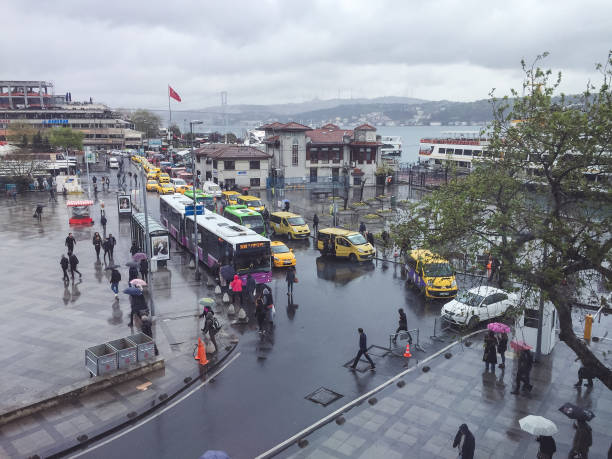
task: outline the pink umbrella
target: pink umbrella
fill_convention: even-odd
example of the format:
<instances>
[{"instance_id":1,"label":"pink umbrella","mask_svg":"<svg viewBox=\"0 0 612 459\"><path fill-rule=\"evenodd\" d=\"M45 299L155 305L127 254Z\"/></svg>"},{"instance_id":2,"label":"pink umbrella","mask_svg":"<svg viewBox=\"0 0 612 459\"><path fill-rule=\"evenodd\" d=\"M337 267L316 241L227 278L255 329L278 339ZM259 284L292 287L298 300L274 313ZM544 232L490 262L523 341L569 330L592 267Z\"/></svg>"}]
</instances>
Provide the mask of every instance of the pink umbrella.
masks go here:
<instances>
[{"instance_id":1,"label":"pink umbrella","mask_svg":"<svg viewBox=\"0 0 612 459\"><path fill-rule=\"evenodd\" d=\"M137 287L142 287L147 286L147 284L144 280L137 278L135 278L129 282L132 286Z\"/></svg>"},{"instance_id":2,"label":"pink umbrella","mask_svg":"<svg viewBox=\"0 0 612 459\"><path fill-rule=\"evenodd\" d=\"M514 340L510 342L510 344L511 348L516 351L527 350L531 350L532 346L529 345L523 341L514 341Z\"/></svg>"},{"instance_id":3,"label":"pink umbrella","mask_svg":"<svg viewBox=\"0 0 612 459\"><path fill-rule=\"evenodd\" d=\"M504 324L496 322L487 325L487 328L495 333L510 333L511 330L510 327Z\"/></svg>"},{"instance_id":4,"label":"pink umbrella","mask_svg":"<svg viewBox=\"0 0 612 459\"><path fill-rule=\"evenodd\" d=\"M135 261L139 261L147 258L147 255L144 253L138 252L140 253L135 253L132 257L133 260Z\"/></svg>"}]
</instances>

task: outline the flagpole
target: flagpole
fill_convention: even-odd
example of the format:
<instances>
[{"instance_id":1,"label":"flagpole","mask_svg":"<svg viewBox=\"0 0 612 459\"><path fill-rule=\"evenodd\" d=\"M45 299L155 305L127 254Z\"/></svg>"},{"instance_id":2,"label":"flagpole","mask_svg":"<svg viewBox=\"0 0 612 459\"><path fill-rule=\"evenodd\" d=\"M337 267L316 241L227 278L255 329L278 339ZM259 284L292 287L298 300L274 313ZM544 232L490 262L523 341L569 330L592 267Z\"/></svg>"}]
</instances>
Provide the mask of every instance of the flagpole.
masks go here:
<instances>
[{"instance_id":1,"label":"flagpole","mask_svg":"<svg viewBox=\"0 0 612 459\"><path fill-rule=\"evenodd\" d=\"M169 122L168 127L170 127L172 123L171 122L172 119L171 114L171 110L170 93L170 87L168 83L168 97L169 115Z\"/></svg>"}]
</instances>

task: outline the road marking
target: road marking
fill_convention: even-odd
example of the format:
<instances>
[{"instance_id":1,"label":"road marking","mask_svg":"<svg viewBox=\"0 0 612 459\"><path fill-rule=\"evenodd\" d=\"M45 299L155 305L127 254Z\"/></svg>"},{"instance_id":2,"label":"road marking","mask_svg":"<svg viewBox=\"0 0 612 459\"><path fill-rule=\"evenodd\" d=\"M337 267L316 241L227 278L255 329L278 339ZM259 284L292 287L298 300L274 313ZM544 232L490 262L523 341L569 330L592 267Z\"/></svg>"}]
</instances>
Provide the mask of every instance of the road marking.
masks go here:
<instances>
[{"instance_id":1,"label":"road marking","mask_svg":"<svg viewBox=\"0 0 612 459\"><path fill-rule=\"evenodd\" d=\"M389 379L370 391L353 400L316 422L279 444L264 452L258 455L255 459L264 459L272 457L283 451L300 438L310 434L319 428L330 422L339 415L344 413L372 395L391 385L393 382L420 367L459 343L455 341L437 352L416 364L415 366L403 371ZM470 337L487 330L478 330L460 338L462 341Z\"/></svg>"},{"instance_id":2,"label":"road marking","mask_svg":"<svg viewBox=\"0 0 612 459\"><path fill-rule=\"evenodd\" d=\"M117 434L78 453L70 457L71 459L83 456L83 455L88 454L92 451L101 447L125 435L147 423L160 416L167 411L177 405L210 382L214 378L227 368L230 364L240 356L240 351L236 355L204 381L178 399L154 414L131 427L118 433Z\"/></svg>"}]
</instances>

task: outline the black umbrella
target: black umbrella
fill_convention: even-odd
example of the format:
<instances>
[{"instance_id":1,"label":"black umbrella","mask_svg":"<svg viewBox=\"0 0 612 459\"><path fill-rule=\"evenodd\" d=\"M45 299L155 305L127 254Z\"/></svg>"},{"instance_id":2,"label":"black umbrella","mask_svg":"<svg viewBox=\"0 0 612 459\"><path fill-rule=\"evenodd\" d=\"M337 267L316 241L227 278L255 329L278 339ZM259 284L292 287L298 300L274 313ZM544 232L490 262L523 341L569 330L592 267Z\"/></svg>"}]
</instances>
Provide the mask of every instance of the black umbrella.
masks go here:
<instances>
[{"instance_id":1,"label":"black umbrella","mask_svg":"<svg viewBox=\"0 0 612 459\"><path fill-rule=\"evenodd\" d=\"M126 266L131 267L133 267L138 268L139 266L139 262L131 261L126 263Z\"/></svg>"},{"instance_id":2,"label":"black umbrella","mask_svg":"<svg viewBox=\"0 0 612 459\"><path fill-rule=\"evenodd\" d=\"M585 421L589 421L595 417L595 414L590 410L580 407L568 402L559 408L561 412L571 419L581 420Z\"/></svg>"},{"instance_id":3,"label":"black umbrella","mask_svg":"<svg viewBox=\"0 0 612 459\"><path fill-rule=\"evenodd\" d=\"M120 267L119 265L109 265L109 266L104 269L107 270L111 270L116 269Z\"/></svg>"},{"instance_id":4,"label":"black umbrella","mask_svg":"<svg viewBox=\"0 0 612 459\"><path fill-rule=\"evenodd\" d=\"M229 281L233 280L233 279L235 272L232 266L230 265L225 265L220 268L220 273L223 278L227 281Z\"/></svg>"}]
</instances>

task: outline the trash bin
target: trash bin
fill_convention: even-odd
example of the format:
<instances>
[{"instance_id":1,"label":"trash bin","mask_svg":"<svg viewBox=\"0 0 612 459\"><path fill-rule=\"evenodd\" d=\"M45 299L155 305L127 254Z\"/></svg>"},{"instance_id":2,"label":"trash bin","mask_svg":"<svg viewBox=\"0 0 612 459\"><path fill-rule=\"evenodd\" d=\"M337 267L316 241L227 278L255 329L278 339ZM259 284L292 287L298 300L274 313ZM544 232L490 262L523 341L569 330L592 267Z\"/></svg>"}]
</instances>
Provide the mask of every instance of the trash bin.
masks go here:
<instances>
[{"instance_id":1,"label":"trash bin","mask_svg":"<svg viewBox=\"0 0 612 459\"><path fill-rule=\"evenodd\" d=\"M125 338L129 341L137 348L137 361L143 361L147 359L155 357L154 346L154 342L151 337L143 333L138 333Z\"/></svg>"},{"instance_id":2,"label":"trash bin","mask_svg":"<svg viewBox=\"0 0 612 459\"><path fill-rule=\"evenodd\" d=\"M96 345L85 350L85 363L86 367L93 376L99 376L117 370L117 351L112 347L107 344Z\"/></svg>"},{"instance_id":3,"label":"trash bin","mask_svg":"<svg viewBox=\"0 0 612 459\"><path fill-rule=\"evenodd\" d=\"M397 204L397 200L396 196L393 196L393 194L390 198L390 203L391 207L395 208Z\"/></svg>"},{"instance_id":4,"label":"trash bin","mask_svg":"<svg viewBox=\"0 0 612 459\"><path fill-rule=\"evenodd\" d=\"M136 345L132 342L122 338L122 339L115 340L108 343L107 344L111 347L116 350L117 354L118 368L121 369L128 367L128 366L137 362Z\"/></svg>"},{"instance_id":5,"label":"trash bin","mask_svg":"<svg viewBox=\"0 0 612 459\"><path fill-rule=\"evenodd\" d=\"M150 262L151 268L151 272L156 272L158 271L157 262L158 262L157 257L151 257Z\"/></svg>"}]
</instances>

